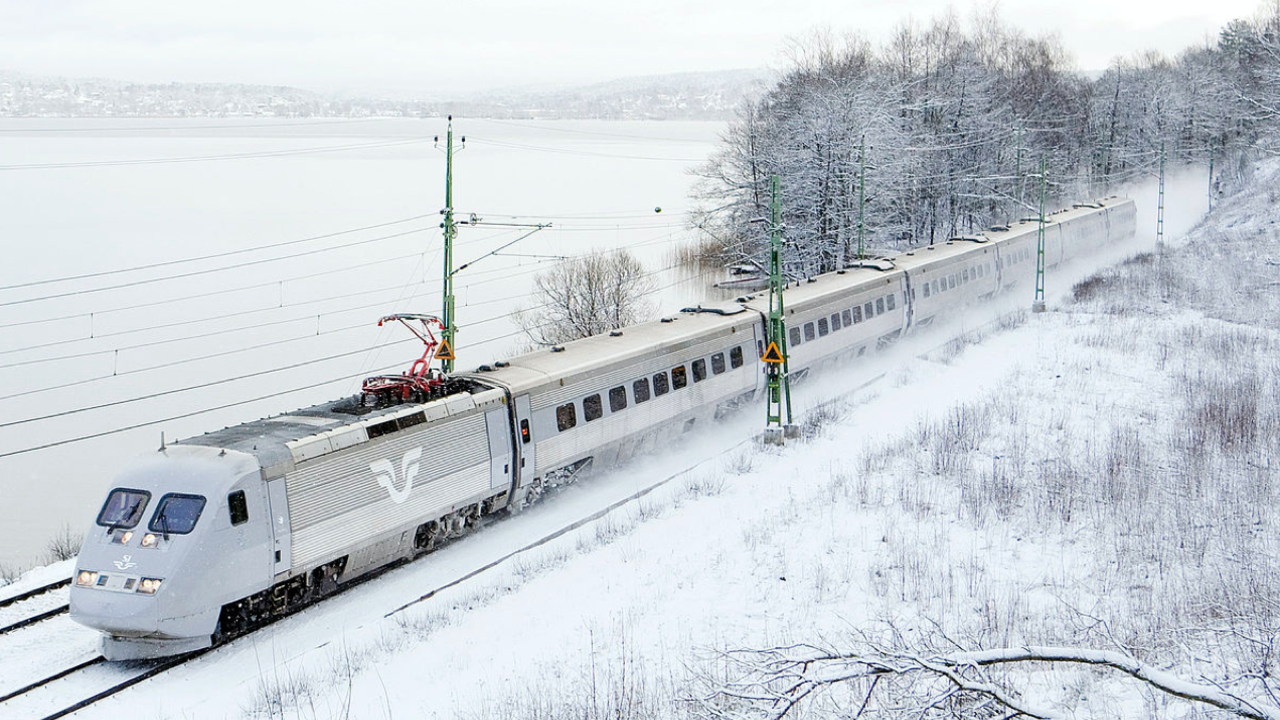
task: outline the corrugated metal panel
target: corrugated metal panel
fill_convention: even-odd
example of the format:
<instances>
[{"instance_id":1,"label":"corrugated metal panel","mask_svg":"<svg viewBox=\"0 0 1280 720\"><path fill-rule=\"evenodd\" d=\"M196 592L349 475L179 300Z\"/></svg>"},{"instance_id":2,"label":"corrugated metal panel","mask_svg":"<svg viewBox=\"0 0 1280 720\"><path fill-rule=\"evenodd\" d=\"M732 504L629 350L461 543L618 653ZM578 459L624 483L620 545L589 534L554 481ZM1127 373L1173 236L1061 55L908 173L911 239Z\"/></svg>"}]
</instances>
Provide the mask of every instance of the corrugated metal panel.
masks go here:
<instances>
[{"instance_id":1,"label":"corrugated metal panel","mask_svg":"<svg viewBox=\"0 0 1280 720\"><path fill-rule=\"evenodd\" d=\"M295 569L327 558L324 554L430 515L438 510L486 491L489 484L488 440L482 413L476 413L425 424L302 464L286 477L293 534ZM407 481L406 474L412 476L412 485Z\"/></svg>"},{"instance_id":2,"label":"corrugated metal panel","mask_svg":"<svg viewBox=\"0 0 1280 720\"><path fill-rule=\"evenodd\" d=\"M453 505L476 500L490 492L488 462L430 482L424 487L415 487L414 494L403 504L397 506L384 496L383 502L357 507L300 530L295 528L292 535L293 567L297 569L307 567L344 553L383 533L418 521Z\"/></svg>"}]
</instances>

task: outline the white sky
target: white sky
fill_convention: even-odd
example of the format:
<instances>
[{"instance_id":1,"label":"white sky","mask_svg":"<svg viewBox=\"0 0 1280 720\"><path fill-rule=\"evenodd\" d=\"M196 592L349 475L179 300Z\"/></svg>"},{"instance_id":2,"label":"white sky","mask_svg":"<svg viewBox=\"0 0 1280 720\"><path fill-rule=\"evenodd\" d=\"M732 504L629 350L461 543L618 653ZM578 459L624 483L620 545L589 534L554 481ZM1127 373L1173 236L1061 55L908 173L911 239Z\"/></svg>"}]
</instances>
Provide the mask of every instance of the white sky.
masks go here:
<instances>
[{"instance_id":1,"label":"white sky","mask_svg":"<svg viewBox=\"0 0 1280 720\"><path fill-rule=\"evenodd\" d=\"M216 0L198 3L179 0L0 0L0 68L41 75L106 77L147 82L182 81L265 83L364 92L392 91L431 95L527 85L588 82L628 76L783 65L780 52L787 40L823 26L837 32L857 29L877 42L908 17L921 22L952 7L967 18L974 5L936 0L653 0L637 3L573 0L474 0L468 3L433 0ZM1067 0L1008 0L998 5L1006 21L1032 33L1057 32L1082 69L1102 69L1112 57L1152 48L1171 53L1213 37L1228 20L1254 14L1260 0Z\"/></svg>"}]
</instances>

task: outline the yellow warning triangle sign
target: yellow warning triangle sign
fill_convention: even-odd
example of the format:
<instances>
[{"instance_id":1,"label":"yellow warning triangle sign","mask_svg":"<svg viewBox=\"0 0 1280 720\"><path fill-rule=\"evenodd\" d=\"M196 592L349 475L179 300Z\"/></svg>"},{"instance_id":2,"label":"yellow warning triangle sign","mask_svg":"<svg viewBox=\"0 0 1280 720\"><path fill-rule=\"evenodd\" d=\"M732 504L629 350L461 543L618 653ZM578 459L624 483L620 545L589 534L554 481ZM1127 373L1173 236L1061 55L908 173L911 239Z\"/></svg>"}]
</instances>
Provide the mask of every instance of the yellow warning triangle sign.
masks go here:
<instances>
[{"instance_id":1,"label":"yellow warning triangle sign","mask_svg":"<svg viewBox=\"0 0 1280 720\"><path fill-rule=\"evenodd\" d=\"M456 360L456 358L452 347L447 337L443 337L441 341L440 346L435 355L435 359L440 360Z\"/></svg>"},{"instance_id":2,"label":"yellow warning triangle sign","mask_svg":"<svg viewBox=\"0 0 1280 720\"><path fill-rule=\"evenodd\" d=\"M771 341L769 345L761 359L763 362L770 363L780 364L784 363L784 359L776 343L776 342Z\"/></svg>"}]
</instances>

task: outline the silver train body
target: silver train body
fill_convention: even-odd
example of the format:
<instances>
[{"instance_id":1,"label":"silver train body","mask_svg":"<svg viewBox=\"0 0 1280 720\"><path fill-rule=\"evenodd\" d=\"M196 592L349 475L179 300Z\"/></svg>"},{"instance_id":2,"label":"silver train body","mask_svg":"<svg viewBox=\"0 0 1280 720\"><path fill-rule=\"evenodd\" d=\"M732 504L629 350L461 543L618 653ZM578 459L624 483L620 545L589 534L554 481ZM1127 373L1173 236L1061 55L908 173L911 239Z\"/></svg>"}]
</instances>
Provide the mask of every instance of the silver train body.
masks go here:
<instances>
[{"instance_id":1,"label":"silver train body","mask_svg":"<svg viewBox=\"0 0 1280 720\"><path fill-rule=\"evenodd\" d=\"M590 466L606 466L662 446L667 440L764 394L763 363L768 293L718 308L691 312L515 358L494 368L466 375L469 389L425 404L405 404L355 416L337 401L183 440L137 460L116 479L78 557L70 600L71 618L104 633L104 654L110 659L155 657L201 649L234 629L293 609L369 572L428 550L443 539L463 533L486 514L519 510L546 488ZM1037 224L1027 223L908 252L880 265L826 274L785 291L791 372L870 353L943 314L958 313L1016 286L1029 289L1035 275ZM1133 237L1136 210L1131 200L1110 199L1053 214L1045 232L1047 267Z\"/></svg>"}]
</instances>

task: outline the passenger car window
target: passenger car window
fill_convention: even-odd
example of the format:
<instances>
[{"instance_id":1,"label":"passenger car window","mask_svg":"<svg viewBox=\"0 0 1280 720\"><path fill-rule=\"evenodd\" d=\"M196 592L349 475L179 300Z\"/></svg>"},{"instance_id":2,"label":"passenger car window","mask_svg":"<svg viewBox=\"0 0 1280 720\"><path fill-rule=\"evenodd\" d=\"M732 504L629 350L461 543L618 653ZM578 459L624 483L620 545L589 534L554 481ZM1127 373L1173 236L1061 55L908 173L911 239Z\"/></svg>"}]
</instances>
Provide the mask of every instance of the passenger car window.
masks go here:
<instances>
[{"instance_id":1,"label":"passenger car window","mask_svg":"<svg viewBox=\"0 0 1280 720\"><path fill-rule=\"evenodd\" d=\"M874 317L875 313L874 308L874 304L871 302L867 302L864 306L864 317L868 320Z\"/></svg>"},{"instance_id":2,"label":"passenger car window","mask_svg":"<svg viewBox=\"0 0 1280 720\"><path fill-rule=\"evenodd\" d=\"M664 371L653 375L653 386L654 396L660 396L665 394L669 391L669 386L667 374Z\"/></svg>"},{"instance_id":3,"label":"passenger car window","mask_svg":"<svg viewBox=\"0 0 1280 720\"><path fill-rule=\"evenodd\" d=\"M850 310L846 309L841 312L844 326L848 326L853 324L852 315Z\"/></svg>"},{"instance_id":4,"label":"passenger car window","mask_svg":"<svg viewBox=\"0 0 1280 720\"><path fill-rule=\"evenodd\" d=\"M686 368L682 365L672 369L671 373L672 387L677 390L686 387L687 383Z\"/></svg>"},{"instance_id":5,"label":"passenger car window","mask_svg":"<svg viewBox=\"0 0 1280 720\"><path fill-rule=\"evenodd\" d=\"M886 301L887 310L891 310L895 309L896 299L896 293L887 296Z\"/></svg>"},{"instance_id":6,"label":"passenger car window","mask_svg":"<svg viewBox=\"0 0 1280 720\"><path fill-rule=\"evenodd\" d=\"M842 328L840 313L833 313L830 318L831 326L832 331L836 331Z\"/></svg>"},{"instance_id":7,"label":"passenger car window","mask_svg":"<svg viewBox=\"0 0 1280 720\"><path fill-rule=\"evenodd\" d=\"M877 298L875 302L876 308L876 315L881 314L885 312L885 303L884 298Z\"/></svg>"},{"instance_id":8,"label":"passenger car window","mask_svg":"<svg viewBox=\"0 0 1280 720\"><path fill-rule=\"evenodd\" d=\"M817 324L818 332L820 336L826 336L830 332L827 319L826 317L818 319Z\"/></svg>"},{"instance_id":9,"label":"passenger car window","mask_svg":"<svg viewBox=\"0 0 1280 720\"><path fill-rule=\"evenodd\" d=\"M594 394L583 399L584 415L585 421L589 422L601 417L603 413L603 406L600 394Z\"/></svg>"},{"instance_id":10,"label":"passenger car window","mask_svg":"<svg viewBox=\"0 0 1280 720\"><path fill-rule=\"evenodd\" d=\"M706 377L706 363L704 359L696 359L692 364L693 379L695 383L704 380Z\"/></svg>"},{"instance_id":11,"label":"passenger car window","mask_svg":"<svg viewBox=\"0 0 1280 720\"><path fill-rule=\"evenodd\" d=\"M801 330L797 327L793 327L789 329L790 339L790 345L795 346L801 344Z\"/></svg>"},{"instance_id":12,"label":"passenger car window","mask_svg":"<svg viewBox=\"0 0 1280 720\"><path fill-rule=\"evenodd\" d=\"M170 534L187 534L192 531L202 512L206 500L203 496L180 494L166 494L161 499L148 525L149 531Z\"/></svg>"},{"instance_id":13,"label":"passenger car window","mask_svg":"<svg viewBox=\"0 0 1280 720\"><path fill-rule=\"evenodd\" d=\"M109 527L132 528L139 522L150 498L150 493L146 491L121 488L115 488L109 495L97 518L97 525Z\"/></svg>"},{"instance_id":14,"label":"passenger car window","mask_svg":"<svg viewBox=\"0 0 1280 720\"><path fill-rule=\"evenodd\" d=\"M645 402L650 398L650 387L648 378L643 378L633 382L633 394L635 398L635 402L638 404Z\"/></svg>"},{"instance_id":15,"label":"passenger car window","mask_svg":"<svg viewBox=\"0 0 1280 720\"><path fill-rule=\"evenodd\" d=\"M853 320L855 324L862 322L862 307L853 307L852 312Z\"/></svg>"},{"instance_id":16,"label":"passenger car window","mask_svg":"<svg viewBox=\"0 0 1280 720\"><path fill-rule=\"evenodd\" d=\"M229 494L227 498L231 525L236 526L248 521L249 517L245 492L241 490Z\"/></svg>"},{"instance_id":17,"label":"passenger car window","mask_svg":"<svg viewBox=\"0 0 1280 720\"><path fill-rule=\"evenodd\" d=\"M804 325L804 337L805 341L811 341L815 339L815 330L814 323L811 322Z\"/></svg>"},{"instance_id":18,"label":"passenger car window","mask_svg":"<svg viewBox=\"0 0 1280 720\"><path fill-rule=\"evenodd\" d=\"M558 430L562 432L576 426L576 407L574 403L568 403L557 407L556 413Z\"/></svg>"},{"instance_id":19,"label":"passenger car window","mask_svg":"<svg viewBox=\"0 0 1280 720\"><path fill-rule=\"evenodd\" d=\"M725 372L726 367L725 364L725 359L723 353L716 353L711 358L712 372L717 375Z\"/></svg>"},{"instance_id":20,"label":"passenger car window","mask_svg":"<svg viewBox=\"0 0 1280 720\"><path fill-rule=\"evenodd\" d=\"M742 347L738 346L731 349L729 357L731 367L735 369L740 367L744 364Z\"/></svg>"},{"instance_id":21,"label":"passenger car window","mask_svg":"<svg viewBox=\"0 0 1280 720\"><path fill-rule=\"evenodd\" d=\"M627 398L624 386L618 386L609 391L610 408L612 413L627 408Z\"/></svg>"},{"instance_id":22,"label":"passenger car window","mask_svg":"<svg viewBox=\"0 0 1280 720\"><path fill-rule=\"evenodd\" d=\"M925 298L930 298L930 283L925 283L923 287L923 294Z\"/></svg>"}]
</instances>

